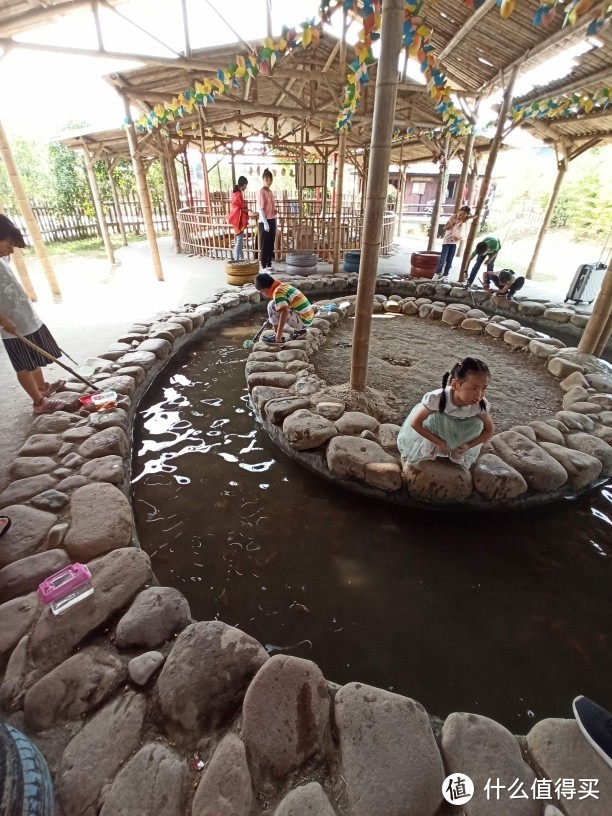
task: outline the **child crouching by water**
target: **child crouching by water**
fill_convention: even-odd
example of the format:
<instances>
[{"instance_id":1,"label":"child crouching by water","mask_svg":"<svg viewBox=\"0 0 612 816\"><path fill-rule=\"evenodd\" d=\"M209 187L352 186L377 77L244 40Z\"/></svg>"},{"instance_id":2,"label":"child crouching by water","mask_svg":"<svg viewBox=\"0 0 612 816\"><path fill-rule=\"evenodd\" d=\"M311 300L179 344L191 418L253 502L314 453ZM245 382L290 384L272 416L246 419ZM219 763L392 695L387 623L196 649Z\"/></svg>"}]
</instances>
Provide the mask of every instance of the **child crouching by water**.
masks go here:
<instances>
[{"instance_id":1,"label":"child crouching by water","mask_svg":"<svg viewBox=\"0 0 612 816\"><path fill-rule=\"evenodd\" d=\"M404 422L398 436L397 444L403 461L416 467L424 460L446 457L467 470L476 462L481 446L494 434L494 425L489 413L490 403L483 397L490 379L489 369L485 362L467 356L442 377L442 388L426 393L419 404L414 407Z\"/></svg>"}]
</instances>

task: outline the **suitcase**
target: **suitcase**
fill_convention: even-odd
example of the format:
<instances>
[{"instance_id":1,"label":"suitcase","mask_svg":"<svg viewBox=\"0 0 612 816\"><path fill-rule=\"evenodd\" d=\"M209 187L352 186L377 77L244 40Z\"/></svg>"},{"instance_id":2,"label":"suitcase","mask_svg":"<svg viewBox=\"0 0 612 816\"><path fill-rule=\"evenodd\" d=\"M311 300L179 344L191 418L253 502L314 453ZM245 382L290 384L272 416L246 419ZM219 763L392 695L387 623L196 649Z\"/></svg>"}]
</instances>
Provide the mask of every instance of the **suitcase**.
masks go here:
<instances>
[{"instance_id":1,"label":"suitcase","mask_svg":"<svg viewBox=\"0 0 612 816\"><path fill-rule=\"evenodd\" d=\"M578 303L584 301L591 303L595 300L602 283L607 265L598 261L597 263L583 264L579 266L565 298L565 302L572 300Z\"/></svg>"}]
</instances>

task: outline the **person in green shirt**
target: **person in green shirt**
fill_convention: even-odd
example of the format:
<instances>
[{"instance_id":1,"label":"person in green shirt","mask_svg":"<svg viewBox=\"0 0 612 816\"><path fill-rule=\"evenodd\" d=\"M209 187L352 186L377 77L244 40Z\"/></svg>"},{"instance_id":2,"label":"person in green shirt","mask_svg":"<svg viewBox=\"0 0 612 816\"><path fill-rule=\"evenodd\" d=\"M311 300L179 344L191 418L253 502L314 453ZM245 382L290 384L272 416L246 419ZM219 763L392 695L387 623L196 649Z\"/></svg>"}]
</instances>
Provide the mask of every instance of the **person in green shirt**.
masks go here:
<instances>
[{"instance_id":1,"label":"person in green shirt","mask_svg":"<svg viewBox=\"0 0 612 816\"><path fill-rule=\"evenodd\" d=\"M489 273L494 272L494 264L501 246L500 241L495 237L491 236L484 239L477 244L470 258L470 262L476 256L476 260L469 275L466 285L466 289L471 287L483 263L486 263L486 268Z\"/></svg>"}]
</instances>

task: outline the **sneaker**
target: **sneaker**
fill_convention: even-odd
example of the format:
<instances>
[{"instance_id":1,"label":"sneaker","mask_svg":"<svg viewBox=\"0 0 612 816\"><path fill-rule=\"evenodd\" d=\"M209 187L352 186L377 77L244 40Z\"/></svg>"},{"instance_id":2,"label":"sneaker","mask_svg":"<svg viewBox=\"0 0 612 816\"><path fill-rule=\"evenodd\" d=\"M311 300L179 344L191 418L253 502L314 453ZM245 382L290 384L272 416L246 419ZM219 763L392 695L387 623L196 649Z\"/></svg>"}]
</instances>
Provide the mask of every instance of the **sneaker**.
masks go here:
<instances>
[{"instance_id":1,"label":"sneaker","mask_svg":"<svg viewBox=\"0 0 612 816\"><path fill-rule=\"evenodd\" d=\"M41 396L48 397L52 394L62 390L67 382L61 378L60 380L47 384L45 388L40 391Z\"/></svg>"},{"instance_id":2,"label":"sneaker","mask_svg":"<svg viewBox=\"0 0 612 816\"><path fill-rule=\"evenodd\" d=\"M300 329L302 330L297 330L291 333L290 336L290 340L297 340L306 337L307 333L307 329Z\"/></svg>"},{"instance_id":3,"label":"sneaker","mask_svg":"<svg viewBox=\"0 0 612 816\"><path fill-rule=\"evenodd\" d=\"M441 281L445 277L443 273L435 273L432 277L432 281Z\"/></svg>"},{"instance_id":4,"label":"sneaker","mask_svg":"<svg viewBox=\"0 0 612 816\"><path fill-rule=\"evenodd\" d=\"M584 737L605 763L612 767L612 714L584 696L579 696L574 699L572 706L577 723Z\"/></svg>"},{"instance_id":5,"label":"sneaker","mask_svg":"<svg viewBox=\"0 0 612 816\"><path fill-rule=\"evenodd\" d=\"M41 404L33 407L33 413L37 415L40 414L52 413L56 411L64 410L67 404L63 401L58 399L51 399L48 397L44 397Z\"/></svg>"},{"instance_id":6,"label":"sneaker","mask_svg":"<svg viewBox=\"0 0 612 816\"><path fill-rule=\"evenodd\" d=\"M467 281L464 285L463 283L463 289L468 290L469 290L472 288L472 284L468 282Z\"/></svg>"}]
</instances>

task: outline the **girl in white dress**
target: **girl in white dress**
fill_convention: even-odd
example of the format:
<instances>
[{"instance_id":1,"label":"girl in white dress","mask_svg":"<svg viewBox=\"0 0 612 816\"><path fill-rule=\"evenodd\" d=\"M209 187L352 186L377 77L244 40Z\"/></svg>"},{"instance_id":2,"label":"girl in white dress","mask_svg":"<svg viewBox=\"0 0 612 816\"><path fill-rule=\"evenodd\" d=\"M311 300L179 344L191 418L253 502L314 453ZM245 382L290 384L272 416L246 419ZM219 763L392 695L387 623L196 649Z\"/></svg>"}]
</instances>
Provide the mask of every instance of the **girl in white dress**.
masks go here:
<instances>
[{"instance_id":1,"label":"girl in white dress","mask_svg":"<svg viewBox=\"0 0 612 816\"><path fill-rule=\"evenodd\" d=\"M487 364L476 358L467 357L443 375L442 388L426 393L419 404L414 407L404 422L398 436L397 444L403 461L416 467L424 460L446 457L467 470L473 465L479 454L481 445L494 434L494 425L489 413L490 404L484 395L490 379L490 373Z\"/></svg>"}]
</instances>

